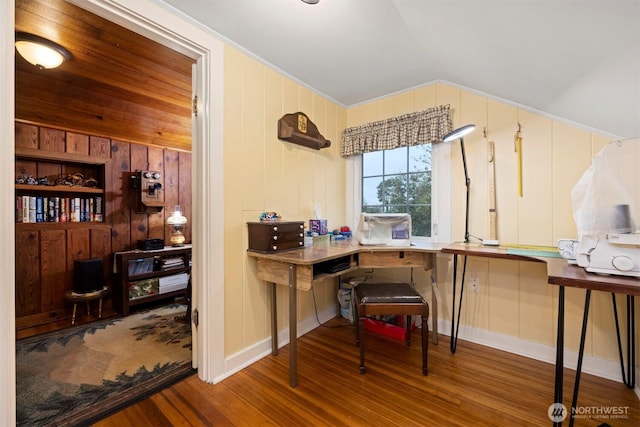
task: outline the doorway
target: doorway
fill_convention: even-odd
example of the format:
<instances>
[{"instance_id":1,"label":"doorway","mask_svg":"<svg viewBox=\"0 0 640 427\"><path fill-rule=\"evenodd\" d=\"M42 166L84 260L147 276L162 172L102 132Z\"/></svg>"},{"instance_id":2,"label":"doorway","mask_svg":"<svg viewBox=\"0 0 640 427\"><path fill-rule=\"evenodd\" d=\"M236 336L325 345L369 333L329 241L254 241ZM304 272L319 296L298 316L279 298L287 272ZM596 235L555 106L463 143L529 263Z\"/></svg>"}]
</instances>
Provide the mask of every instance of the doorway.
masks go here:
<instances>
[{"instance_id":1,"label":"doorway","mask_svg":"<svg viewBox=\"0 0 640 427\"><path fill-rule=\"evenodd\" d=\"M213 218L223 218L223 182L222 131L223 45L213 37L149 0L132 1L122 0L106 1L102 0L70 1L74 4L168 46L178 47L191 55L196 61L194 77L194 94L198 96L200 106L198 116L193 119L193 197L194 265L193 276L194 286L193 303L199 314L199 325L194 336L193 359L201 380L208 382L216 382L224 375L224 273L223 222ZM7 379L7 395L0 395L5 403L8 424L15 423L15 347L10 344L5 355L7 368L2 376ZM12 20L6 20L5 25L5 58L3 72L6 82L14 81L13 36ZM14 94L6 83L2 91L7 94L5 101L7 107L2 114L7 140L13 142L12 133ZM5 202L0 219L10 228L13 223L13 190L3 186L0 190ZM8 317L2 332L6 337L12 337L15 330L14 310L10 307L5 313ZM7 171L12 171L13 143L3 148ZM3 262L10 279L15 278L15 270L12 264L13 256L7 256L9 262ZM10 0L6 5L6 17L12 16L15 3ZM12 307L15 296L10 288L5 299ZM14 255L11 246L5 255Z\"/></svg>"}]
</instances>

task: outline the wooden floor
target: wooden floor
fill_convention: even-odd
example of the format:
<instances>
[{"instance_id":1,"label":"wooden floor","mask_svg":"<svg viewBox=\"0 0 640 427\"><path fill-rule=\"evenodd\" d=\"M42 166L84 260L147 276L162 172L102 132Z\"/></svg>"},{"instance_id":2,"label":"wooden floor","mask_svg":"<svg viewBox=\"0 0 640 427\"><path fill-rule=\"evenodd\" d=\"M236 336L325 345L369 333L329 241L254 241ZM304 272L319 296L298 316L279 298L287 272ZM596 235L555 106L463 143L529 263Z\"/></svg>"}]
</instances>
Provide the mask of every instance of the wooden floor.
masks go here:
<instances>
[{"instance_id":1,"label":"wooden floor","mask_svg":"<svg viewBox=\"0 0 640 427\"><path fill-rule=\"evenodd\" d=\"M97 427L152 426L413 426L551 426L547 411L553 401L554 365L514 355L460 340L455 354L450 354L448 337L441 336L438 346L429 345L429 376L421 376L419 335L414 332L410 349L393 339L367 334L367 372L363 376L358 372L359 354L354 342L354 328L344 321L334 319L324 327L320 327L299 339L299 385L292 389L288 383L288 346L283 348L278 356L268 356L217 384L206 384L193 376L96 424ZM584 410L605 412L615 408L624 418L588 417L576 419L575 426L640 426L640 402L634 392L621 383L583 374L578 405ZM574 371L565 369L564 404L570 407Z\"/></svg>"}]
</instances>

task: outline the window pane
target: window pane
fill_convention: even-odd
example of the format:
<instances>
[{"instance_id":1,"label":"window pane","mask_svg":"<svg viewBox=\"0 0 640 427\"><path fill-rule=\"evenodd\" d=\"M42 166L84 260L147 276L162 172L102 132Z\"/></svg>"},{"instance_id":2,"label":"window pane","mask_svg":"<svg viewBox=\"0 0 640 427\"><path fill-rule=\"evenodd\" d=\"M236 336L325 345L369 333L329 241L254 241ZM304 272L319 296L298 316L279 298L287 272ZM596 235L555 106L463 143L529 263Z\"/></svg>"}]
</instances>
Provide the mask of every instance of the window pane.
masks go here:
<instances>
[{"instance_id":1,"label":"window pane","mask_svg":"<svg viewBox=\"0 0 640 427\"><path fill-rule=\"evenodd\" d=\"M425 172L421 173L414 173L409 175L408 181L408 185L409 203L414 204L431 204L431 176L430 172Z\"/></svg>"},{"instance_id":2,"label":"window pane","mask_svg":"<svg viewBox=\"0 0 640 427\"><path fill-rule=\"evenodd\" d=\"M385 175L403 173L407 171L407 147L402 147L391 150L384 150L384 171Z\"/></svg>"},{"instance_id":3,"label":"window pane","mask_svg":"<svg viewBox=\"0 0 640 427\"><path fill-rule=\"evenodd\" d=\"M383 175L383 159L384 151L376 151L378 152L364 153L362 157L363 169L363 177L370 176L379 175Z\"/></svg>"},{"instance_id":4,"label":"window pane","mask_svg":"<svg viewBox=\"0 0 640 427\"><path fill-rule=\"evenodd\" d=\"M411 214L412 224L412 236L420 236L431 237L431 206L414 206L408 208L407 213Z\"/></svg>"},{"instance_id":5,"label":"window pane","mask_svg":"<svg viewBox=\"0 0 640 427\"><path fill-rule=\"evenodd\" d=\"M362 154L362 212L375 213L409 213L412 218L412 236L431 237L431 144L406 147L378 152Z\"/></svg>"},{"instance_id":6,"label":"window pane","mask_svg":"<svg viewBox=\"0 0 640 427\"><path fill-rule=\"evenodd\" d=\"M409 148L409 172L424 171L431 170L431 144L427 144L425 145L421 145L413 146Z\"/></svg>"},{"instance_id":7,"label":"window pane","mask_svg":"<svg viewBox=\"0 0 640 427\"><path fill-rule=\"evenodd\" d=\"M381 184L383 182L381 177L375 177L371 178L364 178L362 188L362 206L375 205L381 205L382 203L378 196L378 188Z\"/></svg>"},{"instance_id":8,"label":"window pane","mask_svg":"<svg viewBox=\"0 0 640 427\"><path fill-rule=\"evenodd\" d=\"M383 201L385 205L392 205L407 204L407 176L405 175L386 176L383 182L385 184L378 189L379 198Z\"/></svg>"}]
</instances>

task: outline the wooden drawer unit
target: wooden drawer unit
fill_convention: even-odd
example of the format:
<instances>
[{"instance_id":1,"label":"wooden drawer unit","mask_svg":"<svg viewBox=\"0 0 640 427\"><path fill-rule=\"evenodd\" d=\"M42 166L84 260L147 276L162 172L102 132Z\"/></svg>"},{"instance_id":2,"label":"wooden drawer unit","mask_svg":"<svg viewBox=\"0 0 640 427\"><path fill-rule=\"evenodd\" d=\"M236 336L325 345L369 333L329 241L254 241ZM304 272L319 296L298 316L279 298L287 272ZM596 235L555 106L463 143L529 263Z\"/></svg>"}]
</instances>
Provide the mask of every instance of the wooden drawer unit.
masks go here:
<instances>
[{"instance_id":1,"label":"wooden drawer unit","mask_svg":"<svg viewBox=\"0 0 640 427\"><path fill-rule=\"evenodd\" d=\"M247 223L248 227L249 241L248 250L266 253L275 253L304 247L304 221L275 221L273 222L251 222Z\"/></svg>"}]
</instances>

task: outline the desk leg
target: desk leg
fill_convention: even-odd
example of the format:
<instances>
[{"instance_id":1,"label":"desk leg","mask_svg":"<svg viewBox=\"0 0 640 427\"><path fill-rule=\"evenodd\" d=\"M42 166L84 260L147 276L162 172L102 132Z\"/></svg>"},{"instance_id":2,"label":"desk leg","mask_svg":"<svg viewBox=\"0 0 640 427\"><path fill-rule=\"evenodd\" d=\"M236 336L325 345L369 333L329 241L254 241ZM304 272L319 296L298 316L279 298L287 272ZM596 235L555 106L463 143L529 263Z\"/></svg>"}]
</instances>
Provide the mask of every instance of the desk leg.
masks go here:
<instances>
[{"instance_id":1,"label":"desk leg","mask_svg":"<svg viewBox=\"0 0 640 427\"><path fill-rule=\"evenodd\" d=\"M289 267L289 327L290 337L289 341L290 351L290 387L297 387L297 292L296 265L292 263Z\"/></svg>"},{"instance_id":2,"label":"desk leg","mask_svg":"<svg viewBox=\"0 0 640 427\"><path fill-rule=\"evenodd\" d=\"M460 290L460 296L458 308L458 315L456 320L456 310L455 306L456 298L457 269L457 261L458 255L454 254L453 275L453 281L452 304L451 331L450 349L451 353L455 353L457 348L457 343L459 327L461 307L462 305L465 278L467 261L467 256L464 256Z\"/></svg>"},{"instance_id":3,"label":"desk leg","mask_svg":"<svg viewBox=\"0 0 640 427\"><path fill-rule=\"evenodd\" d=\"M437 256L436 252L431 254L432 258L431 280L432 288L431 287L432 301L431 314L432 320L432 343L437 346L438 342L438 299L436 291L437 289Z\"/></svg>"},{"instance_id":4,"label":"desk leg","mask_svg":"<svg viewBox=\"0 0 640 427\"><path fill-rule=\"evenodd\" d=\"M579 350L575 381L571 407L569 415L570 417L570 427L574 426L574 416L573 418L574 409L577 405L578 393L579 389L585 342L586 338L586 333L588 322L588 318L590 302L591 289L587 289L586 292L583 316L583 320Z\"/></svg>"},{"instance_id":5,"label":"desk leg","mask_svg":"<svg viewBox=\"0 0 640 427\"><path fill-rule=\"evenodd\" d=\"M277 287L276 283L272 282L270 291L271 295L271 325L272 347L272 355L277 356L279 351L278 346L277 314L277 292L276 294Z\"/></svg>"},{"instance_id":6,"label":"desk leg","mask_svg":"<svg viewBox=\"0 0 640 427\"><path fill-rule=\"evenodd\" d=\"M617 337L619 357L623 381L626 386L632 390L635 386L635 378L636 374L635 359L635 349L636 345L635 338L635 308L634 297L630 295L627 295L627 370L625 368L620 335L620 331L615 294L612 292L612 300Z\"/></svg>"},{"instance_id":7,"label":"desk leg","mask_svg":"<svg viewBox=\"0 0 640 427\"><path fill-rule=\"evenodd\" d=\"M558 310L557 319L556 359L555 376L554 405L561 407L563 400L563 362L564 340L564 315L565 291L564 286L559 286ZM562 425L562 421L554 421L553 424L554 427ZM552 415L554 418L563 415L556 412L557 408Z\"/></svg>"}]
</instances>

